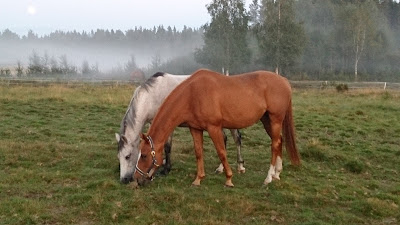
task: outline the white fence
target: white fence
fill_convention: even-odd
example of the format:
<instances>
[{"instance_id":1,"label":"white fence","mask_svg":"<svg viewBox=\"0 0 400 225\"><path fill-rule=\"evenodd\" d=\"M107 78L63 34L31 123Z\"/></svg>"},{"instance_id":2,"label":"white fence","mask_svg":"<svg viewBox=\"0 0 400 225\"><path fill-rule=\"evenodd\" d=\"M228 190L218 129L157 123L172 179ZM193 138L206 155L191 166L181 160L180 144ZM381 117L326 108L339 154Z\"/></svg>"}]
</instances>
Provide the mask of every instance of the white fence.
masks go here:
<instances>
[{"instance_id":1,"label":"white fence","mask_svg":"<svg viewBox=\"0 0 400 225\"><path fill-rule=\"evenodd\" d=\"M101 80L97 79L83 80L76 80L54 79L16 79L0 78L0 85L10 86L17 85L41 86L45 86L55 84L60 84L68 86L80 86L84 85L105 86L112 86L125 85L129 84L138 85L142 82L138 81L120 80ZM336 85L341 84L345 84L350 89L365 89L400 90L400 83L380 82L352 82L330 81L290 81L293 88L298 88L300 89L305 88L316 89L335 88Z\"/></svg>"},{"instance_id":2,"label":"white fence","mask_svg":"<svg viewBox=\"0 0 400 225\"><path fill-rule=\"evenodd\" d=\"M380 82L352 82L330 81L290 81L291 84L293 88L306 88L317 89L334 88L337 86L335 85L344 84L350 89L380 89L385 90L389 89L396 90L400 90L400 83Z\"/></svg>"},{"instance_id":3,"label":"white fence","mask_svg":"<svg viewBox=\"0 0 400 225\"><path fill-rule=\"evenodd\" d=\"M46 86L56 84L64 85L69 86L81 86L85 85L102 86L114 86L132 84L139 84L141 83L137 81L121 80L109 80L89 79L85 80L85 79L76 80L54 79L0 79L0 85L11 86L17 85L38 86Z\"/></svg>"}]
</instances>

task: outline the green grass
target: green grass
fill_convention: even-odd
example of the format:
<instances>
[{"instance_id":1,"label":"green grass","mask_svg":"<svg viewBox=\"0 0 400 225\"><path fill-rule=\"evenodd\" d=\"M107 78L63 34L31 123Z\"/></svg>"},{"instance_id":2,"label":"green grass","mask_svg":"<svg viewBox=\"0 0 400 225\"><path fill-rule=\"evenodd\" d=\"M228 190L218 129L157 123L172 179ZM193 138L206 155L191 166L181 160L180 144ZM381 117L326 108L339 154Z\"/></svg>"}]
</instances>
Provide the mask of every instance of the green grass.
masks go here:
<instances>
[{"instance_id":1,"label":"green grass","mask_svg":"<svg viewBox=\"0 0 400 225\"><path fill-rule=\"evenodd\" d=\"M275 181L266 187L261 185L268 172L270 156L269 141L260 123L242 130L246 174L233 173L234 188L224 188L225 175L213 174L219 162L214 148L205 132L205 154L206 178L198 188L190 187L196 172L195 158L190 135L187 129L181 128L176 129L173 146L173 169L168 177L158 177L147 187L136 189L131 185L119 184L119 171L114 133L119 131L119 125L133 92L133 86L95 87L87 85L79 87L50 86L46 87L0 86L0 224L398 224L400 220L400 92L350 91L343 94L332 90L295 90L293 96L294 113L297 133L297 141L302 157L302 167L291 166L286 156L281 181ZM228 136L228 156L232 167L236 168L236 154L233 140Z\"/></svg>"}]
</instances>

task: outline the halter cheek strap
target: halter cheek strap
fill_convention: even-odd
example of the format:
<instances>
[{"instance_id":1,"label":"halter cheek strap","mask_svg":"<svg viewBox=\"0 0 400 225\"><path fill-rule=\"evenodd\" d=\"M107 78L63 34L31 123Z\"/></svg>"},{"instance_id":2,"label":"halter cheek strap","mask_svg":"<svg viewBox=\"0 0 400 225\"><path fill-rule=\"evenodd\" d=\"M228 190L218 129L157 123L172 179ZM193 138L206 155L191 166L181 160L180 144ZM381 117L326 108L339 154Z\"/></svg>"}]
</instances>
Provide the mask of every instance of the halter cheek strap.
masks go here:
<instances>
[{"instance_id":1,"label":"halter cheek strap","mask_svg":"<svg viewBox=\"0 0 400 225\"><path fill-rule=\"evenodd\" d=\"M137 172L142 176L147 178L148 179L153 180L154 178L154 173L157 168L161 166L157 163L157 161L155 155L155 153L153 141L151 137L149 136L147 136L147 138L150 144L151 149L152 163L151 167L149 168L147 172L142 171L138 166L138 162L136 163L136 167L135 167ZM139 162L139 158L140 158L139 156L138 160Z\"/></svg>"}]
</instances>

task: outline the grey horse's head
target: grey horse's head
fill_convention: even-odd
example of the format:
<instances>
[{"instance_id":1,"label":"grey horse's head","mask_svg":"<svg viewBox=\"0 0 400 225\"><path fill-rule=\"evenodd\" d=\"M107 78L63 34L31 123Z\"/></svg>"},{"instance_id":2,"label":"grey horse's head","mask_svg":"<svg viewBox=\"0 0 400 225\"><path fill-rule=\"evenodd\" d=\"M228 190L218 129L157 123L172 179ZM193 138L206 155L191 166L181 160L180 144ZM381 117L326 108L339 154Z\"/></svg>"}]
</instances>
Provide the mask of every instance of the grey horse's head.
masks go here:
<instances>
[{"instance_id":1,"label":"grey horse's head","mask_svg":"<svg viewBox=\"0 0 400 225\"><path fill-rule=\"evenodd\" d=\"M135 171L135 167L137 162L138 156L138 148L135 144L130 142L125 136L126 135L120 135L116 133L117 134L115 134L118 145L118 154L117 156L119 160L120 164L120 181L125 184L129 183L129 182L133 181L133 175Z\"/></svg>"}]
</instances>

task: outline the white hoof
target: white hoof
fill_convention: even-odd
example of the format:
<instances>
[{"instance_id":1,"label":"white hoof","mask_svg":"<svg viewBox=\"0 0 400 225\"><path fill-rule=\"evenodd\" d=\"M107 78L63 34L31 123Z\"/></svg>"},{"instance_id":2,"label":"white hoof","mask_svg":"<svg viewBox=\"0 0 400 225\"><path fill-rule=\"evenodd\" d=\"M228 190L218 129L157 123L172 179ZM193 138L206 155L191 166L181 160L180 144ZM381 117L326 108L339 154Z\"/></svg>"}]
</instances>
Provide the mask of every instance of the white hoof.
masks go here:
<instances>
[{"instance_id":1,"label":"white hoof","mask_svg":"<svg viewBox=\"0 0 400 225\"><path fill-rule=\"evenodd\" d=\"M279 173L278 173L274 175L271 177L276 180L280 180Z\"/></svg>"},{"instance_id":2,"label":"white hoof","mask_svg":"<svg viewBox=\"0 0 400 225\"><path fill-rule=\"evenodd\" d=\"M238 167L237 170L239 174L244 173L245 173L245 168L241 162L239 165L238 163Z\"/></svg>"},{"instance_id":3,"label":"white hoof","mask_svg":"<svg viewBox=\"0 0 400 225\"><path fill-rule=\"evenodd\" d=\"M222 162L217 169L216 168L215 173L220 174L224 172L224 168L222 164Z\"/></svg>"},{"instance_id":4,"label":"white hoof","mask_svg":"<svg viewBox=\"0 0 400 225\"><path fill-rule=\"evenodd\" d=\"M264 185L266 185L272 182L273 177L276 175L275 170L275 166L271 165L270 166L270 170L269 168L268 174L265 180L264 181Z\"/></svg>"},{"instance_id":5,"label":"white hoof","mask_svg":"<svg viewBox=\"0 0 400 225\"><path fill-rule=\"evenodd\" d=\"M266 185L267 185L272 182L272 176L266 176L268 177L264 180L263 184Z\"/></svg>"}]
</instances>

